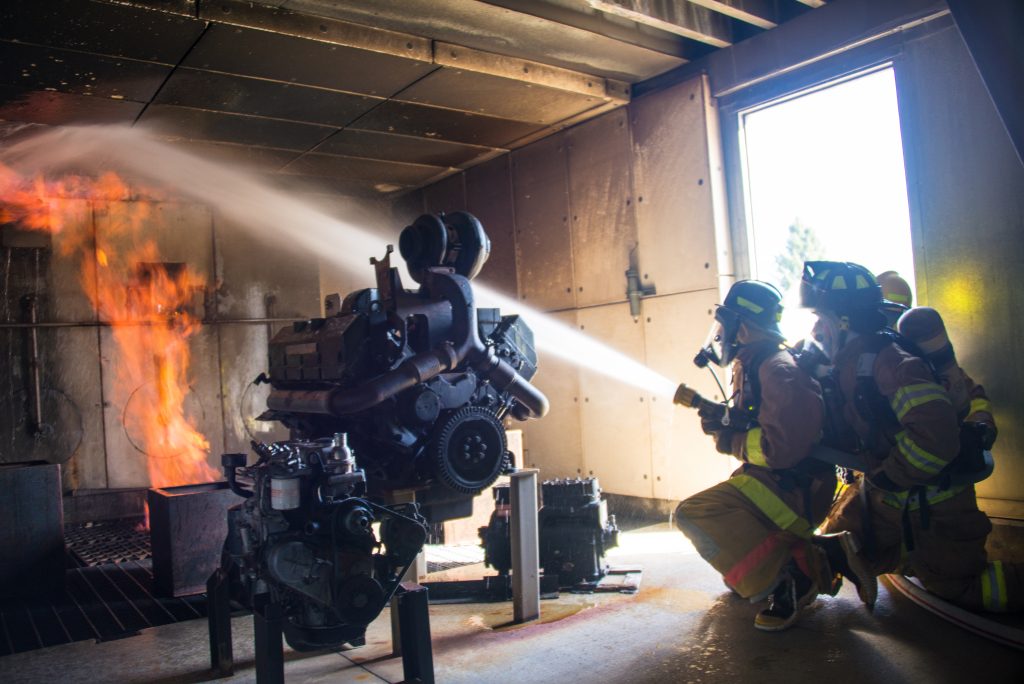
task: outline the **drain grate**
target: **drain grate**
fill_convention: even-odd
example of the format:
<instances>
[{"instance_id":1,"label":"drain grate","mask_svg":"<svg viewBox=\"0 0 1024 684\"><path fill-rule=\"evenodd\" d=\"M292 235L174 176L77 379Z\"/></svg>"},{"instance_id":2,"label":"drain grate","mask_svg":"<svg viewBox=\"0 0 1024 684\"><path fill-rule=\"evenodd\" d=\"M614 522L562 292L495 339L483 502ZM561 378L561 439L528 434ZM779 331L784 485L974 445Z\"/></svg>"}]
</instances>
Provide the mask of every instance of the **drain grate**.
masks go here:
<instances>
[{"instance_id":1,"label":"drain grate","mask_svg":"<svg viewBox=\"0 0 1024 684\"><path fill-rule=\"evenodd\" d=\"M149 530L142 527L142 518L117 520L65 526L65 540L68 551L81 566L94 566L146 560L151 557Z\"/></svg>"},{"instance_id":2,"label":"drain grate","mask_svg":"<svg viewBox=\"0 0 1024 684\"><path fill-rule=\"evenodd\" d=\"M202 594L180 598L164 598L154 594L150 561L131 562L74 568L67 570L65 590L60 592L0 600L0 656L83 640L107 641L135 635L145 628L204 617L206 613L206 595Z\"/></svg>"}]
</instances>

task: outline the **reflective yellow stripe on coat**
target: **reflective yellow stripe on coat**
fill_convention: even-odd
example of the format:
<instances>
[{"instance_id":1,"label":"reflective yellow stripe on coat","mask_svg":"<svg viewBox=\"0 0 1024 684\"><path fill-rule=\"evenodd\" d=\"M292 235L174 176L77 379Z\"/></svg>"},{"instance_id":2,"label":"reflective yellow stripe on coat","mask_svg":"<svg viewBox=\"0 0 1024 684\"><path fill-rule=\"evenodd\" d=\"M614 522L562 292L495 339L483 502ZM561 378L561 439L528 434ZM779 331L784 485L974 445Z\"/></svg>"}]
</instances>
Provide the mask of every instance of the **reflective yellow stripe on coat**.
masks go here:
<instances>
[{"instance_id":1,"label":"reflective yellow stripe on coat","mask_svg":"<svg viewBox=\"0 0 1024 684\"><path fill-rule=\"evenodd\" d=\"M761 446L762 428L756 427L746 432L745 449L745 457L747 462L759 466L767 467L766 457Z\"/></svg>"},{"instance_id":2,"label":"reflective yellow stripe on coat","mask_svg":"<svg viewBox=\"0 0 1024 684\"><path fill-rule=\"evenodd\" d=\"M905 429L896 435L896 443L899 450L911 466L930 476L936 475L947 465L945 461L924 449L914 441Z\"/></svg>"},{"instance_id":3,"label":"reflective yellow stripe on coat","mask_svg":"<svg viewBox=\"0 0 1024 684\"><path fill-rule=\"evenodd\" d=\"M911 410L924 404L934 401L942 401L948 404L950 401L944 389L936 383L918 383L901 387L895 392L890 400L890 404L897 417L901 422L906 414Z\"/></svg>"},{"instance_id":4,"label":"reflective yellow stripe on coat","mask_svg":"<svg viewBox=\"0 0 1024 684\"><path fill-rule=\"evenodd\" d=\"M995 612L1004 612L1007 607L1006 585L1002 561L991 561L981 578L983 606L988 610Z\"/></svg>"},{"instance_id":5,"label":"reflective yellow stripe on coat","mask_svg":"<svg viewBox=\"0 0 1024 684\"><path fill-rule=\"evenodd\" d=\"M759 480L749 475L741 474L726 481L735 487L746 497L779 528L805 538L810 538L812 531L808 522L791 509L781 498Z\"/></svg>"},{"instance_id":6,"label":"reflective yellow stripe on coat","mask_svg":"<svg viewBox=\"0 0 1024 684\"><path fill-rule=\"evenodd\" d=\"M953 486L947 489L942 489L938 486L930 485L925 488L925 497L928 505L935 505L952 498L965 490L969 485L961 485ZM908 502L908 492L885 492L883 496L883 502L892 507L901 509L905 506L910 512L919 509L920 503L918 496L911 496Z\"/></svg>"}]
</instances>

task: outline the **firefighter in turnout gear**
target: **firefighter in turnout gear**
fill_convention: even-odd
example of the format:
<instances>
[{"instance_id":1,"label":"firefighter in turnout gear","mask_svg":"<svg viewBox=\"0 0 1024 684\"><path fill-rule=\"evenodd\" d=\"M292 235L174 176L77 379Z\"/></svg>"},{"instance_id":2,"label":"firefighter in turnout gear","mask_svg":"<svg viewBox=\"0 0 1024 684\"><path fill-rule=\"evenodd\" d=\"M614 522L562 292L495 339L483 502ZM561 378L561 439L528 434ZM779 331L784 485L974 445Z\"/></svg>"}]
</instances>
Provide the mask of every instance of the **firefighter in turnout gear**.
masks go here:
<instances>
[{"instance_id":1,"label":"firefighter in turnout gear","mask_svg":"<svg viewBox=\"0 0 1024 684\"><path fill-rule=\"evenodd\" d=\"M833 366L830 380L836 384L835 402L827 407L832 424L844 425L846 434L826 433L826 443L861 453L865 474L842 494L824 526L828 532L850 532L861 547L874 575L895 572L916 576L930 592L968 608L995 611L1017 610L1022 608L1024 568L987 559L984 543L992 525L977 506L971 470L987 445L978 431L961 428L962 418L923 353L914 343L887 328L881 289L871 273L857 264L821 261L805 263L801 287L802 304L817 314L813 337ZM975 417L991 420L991 412L977 411Z\"/></svg>"},{"instance_id":2,"label":"firefighter in turnout gear","mask_svg":"<svg viewBox=\"0 0 1024 684\"><path fill-rule=\"evenodd\" d=\"M887 317L888 325L916 345L930 364L950 398L959 416L964 422L977 423L987 433L985 437L986 447L990 449L995 440L996 429L989 400L983 387L975 383L958 364L941 315L935 309L928 307L914 307L912 292L908 283L894 271L886 271L877 276L883 299L882 310Z\"/></svg>"},{"instance_id":3,"label":"firefighter in turnout gear","mask_svg":"<svg viewBox=\"0 0 1024 684\"><path fill-rule=\"evenodd\" d=\"M900 316L912 306L912 292L908 282L895 271L885 271L877 276L877 281L880 286L883 300L882 311L886 315L888 327L895 329Z\"/></svg>"},{"instance_id":4,"label":"firefighter in turnout gear","mask_svg":"<svg viewBox=\"0 0 1024 684\"><path fill-rule=\"evenodd\" d=\"M777 324L781 315L781 296L772 285L756 281L740 281L732 286L723 304L717 308L711 335L696 361L699 366L711 361L723 367L733 364L733 407L717 406L718 410L701 409L703 432L714 437L717 450L743 462L728 480L686 499L676 509L675 522L705 560L723 575L725 583L736 593L755 602L768 599L768 607L757 614L754 627L768 631L784 630L796 621L802 608L811 603L819 593L839 590L838 573L851 573L848 558L859 563L851 547L852 537L842 534L815 542L814 530L827 514L835 491L835 468L807 457L821 435L824 408L819 383L797 367L792 353L782 346L783 336ZM873 580L866 567L859 567L862 577Z\"/></svg>"}]
</instances>

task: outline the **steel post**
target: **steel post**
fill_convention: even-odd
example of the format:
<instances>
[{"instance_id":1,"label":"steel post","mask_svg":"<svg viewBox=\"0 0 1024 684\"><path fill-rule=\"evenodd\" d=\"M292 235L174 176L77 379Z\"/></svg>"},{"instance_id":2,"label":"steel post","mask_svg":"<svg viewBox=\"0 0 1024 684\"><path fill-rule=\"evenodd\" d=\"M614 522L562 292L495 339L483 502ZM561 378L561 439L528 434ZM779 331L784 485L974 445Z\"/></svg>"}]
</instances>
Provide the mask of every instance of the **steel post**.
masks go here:
<instances>
[{"instance_id":1,"label":"steel post","mask_svg":"<svg viewBox=\"0 0 1024 684\"><path fill-rule=\"evenodd\" d=\"M539 553L538 528L538 469L525 469L511 475L510 491L511 511L510 515L512 563L511 571L513 599L514 621L518 623L538 619L540 614Z\"/></svg>"}]
</instances>

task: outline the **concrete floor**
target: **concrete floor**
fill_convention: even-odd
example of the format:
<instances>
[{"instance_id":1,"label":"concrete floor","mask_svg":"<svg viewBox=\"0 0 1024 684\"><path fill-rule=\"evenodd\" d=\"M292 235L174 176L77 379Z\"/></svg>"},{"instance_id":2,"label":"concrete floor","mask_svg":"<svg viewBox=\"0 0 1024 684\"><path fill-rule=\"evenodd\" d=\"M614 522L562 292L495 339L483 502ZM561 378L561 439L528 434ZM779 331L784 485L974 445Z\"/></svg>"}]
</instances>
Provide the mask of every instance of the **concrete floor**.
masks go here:
<instances>
[{"instance_id":1,"label":"concrete floor","mask_svg":"<svg viewBox=\"0 0 1024 684\"><path fill-rule=\"evenodd\" d=\"M914 683L925 682L1024 682L1024 653L985 640L941 620L882 585L875 614L868 613L848 586L836 597L822 598L803 615L797 626L783 633L761 633L751 626L757 607L733 596L680 534L664 525L621 534L621 546L608 555L612 564L641 564L645 570L639 594L562 595L558 600L542 602L542 621L509 628L511 604L435 605L430 609L436 678L439 683L460 684L586 681L592 683L742 682ZM105 643L82 642L0 658L0 682L178 683L210 681L206 621L195 620L142 631L141 636ZM387 611L369 627L366 647L327 654L285 653L287 682L399 682L403 678L400 658L390 657L390 623ZM239 617L233 621L236 674L224 682L255 682L251 618ZM480 577L480 565L468 571Z\"/></svg>"}]
</instances>

